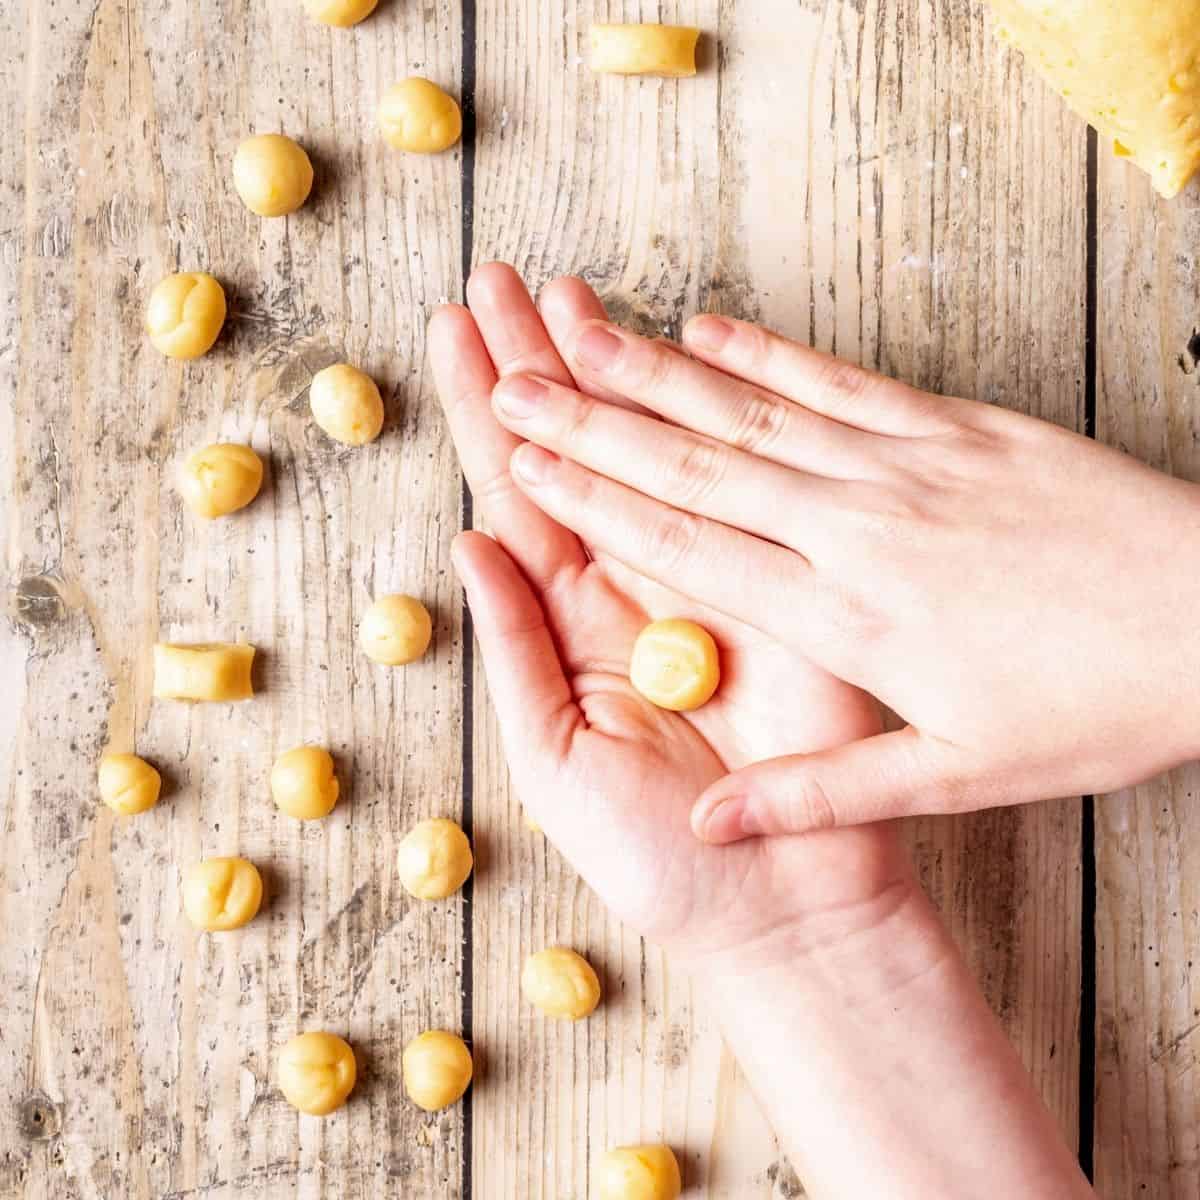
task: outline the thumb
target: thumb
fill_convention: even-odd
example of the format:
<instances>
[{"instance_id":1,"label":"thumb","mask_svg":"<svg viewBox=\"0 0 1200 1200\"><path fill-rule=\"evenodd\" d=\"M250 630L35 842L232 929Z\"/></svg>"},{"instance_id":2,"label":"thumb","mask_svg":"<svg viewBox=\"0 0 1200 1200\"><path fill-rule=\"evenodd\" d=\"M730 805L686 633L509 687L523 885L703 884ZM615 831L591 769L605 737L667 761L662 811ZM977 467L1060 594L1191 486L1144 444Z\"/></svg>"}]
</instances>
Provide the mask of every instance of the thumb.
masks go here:
<instances>
[{"instance_id":1,"label":"thumb","mask_svg":"<svg viewBox=\"0 0 1200 1200\"><path fill-rule=\"evenodd\" d=\"M697 838L720 845L753 836L804 833L840 826L855 825L931 811L930 796L951 790L944 747L910 727L882 734L819 753L766 760L730 774L708 788L693 805L690 824Z\"/></svg>"}]
</instances>

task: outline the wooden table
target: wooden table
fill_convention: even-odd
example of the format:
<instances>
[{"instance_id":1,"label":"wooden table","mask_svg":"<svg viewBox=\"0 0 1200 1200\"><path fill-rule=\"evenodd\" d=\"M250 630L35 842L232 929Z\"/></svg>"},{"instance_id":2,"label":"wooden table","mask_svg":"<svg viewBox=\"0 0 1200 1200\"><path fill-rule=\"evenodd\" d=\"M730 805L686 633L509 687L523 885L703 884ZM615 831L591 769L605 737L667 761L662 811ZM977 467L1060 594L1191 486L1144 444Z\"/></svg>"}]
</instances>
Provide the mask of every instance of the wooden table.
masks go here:
<instances>
[{"instance_id":1,"label":"wooden table","mask_svg":"<svg viewBox=\"0 0 1200 1200\"><path fill-rule=\"evenodd\" d=\"M446 551L464 516L460 478L424 361L425 321L438 299L460 296L470 263L511 259L535 287L560 272L583 272L623 322L670 334L701 308L754 318L921 385L1022 409L1112 442L1167 470L1200 479L1200 190L1162 204L993 39L978 0L420 0L389 0L352 32L312 26L293 0L15 0L0 7L0 395L0 492L6 517L0 732L0 1196L38 1198L415 1197L584 1198L588 1158L608 1142L661 1135L683 1151L693 1194L753 1200L802 1194L686 979L605 913L551 848L522 825L468 644ZM1200 772L1189 770L1122 795L915 825L922 870L1048 1102L1108 1198L1194 1198L1200 1190L1197 1060L1200 974L1192 967L1200 904ZM152 704L149 650L155 639L249 638L263 649L262 698L243 707ZM595 79L580 62L592 18L696 23L711 32L700 77L680 82ZM174 268L214 270L233 299L228 332L213 355L188 366L161 359L139 331L148 287ZM342 1030L362 1053L366 1073L350 1107L325 1123L298 1119L271 1085L273 1051L301 1026ZM260 223L231 193L229 156L246 131L291 132L311 148L320 176L313 202L293 219ZM204 528L182 510L170 473L185 450L216 438L248 439L270 462L265 494L238 519ZM464 149L426 160L387 151L373 117L384 87L412 72L443 82L475 113ZM178 868L201 855L239 851L265 865L271 899L240 936L199 937L180 914ZM389 868L398 836L428 814L460 815L479 848L475 886L446 905L410 902ZM522 955L552 939L573 942L603 965L610 1002L575 1029L543 1023L516 1001ZM308 421L305 389L314 369L346 356L382 381L391 416L383 441L367 451L334 449ZM466 1030L482 1069L466 1104L430 1119L403 1100L397 1062L402 1042L430 1024ZM436 610L436 653L403 673L375 670L352 648L355 626L373 590L421 591ZM342 763L346 798L328 822L304 827L277 816L264 791L273 754L305 738L330 744ZM120 822L94 800L96 759L109 742L161 764L170 794L150 815Z\"/></svg>"}]
</instances>

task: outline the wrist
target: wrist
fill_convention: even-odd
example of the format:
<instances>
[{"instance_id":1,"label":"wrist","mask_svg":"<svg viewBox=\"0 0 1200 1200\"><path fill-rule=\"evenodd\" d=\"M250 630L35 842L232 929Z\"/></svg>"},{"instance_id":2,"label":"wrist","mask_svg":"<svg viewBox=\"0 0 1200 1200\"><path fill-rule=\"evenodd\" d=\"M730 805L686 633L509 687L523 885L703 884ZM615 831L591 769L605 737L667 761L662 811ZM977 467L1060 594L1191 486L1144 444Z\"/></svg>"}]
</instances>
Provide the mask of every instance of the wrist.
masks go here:
<instances>
[{"instance_id":1,"label":"wrist","mask_svg":"<svg viewBox=\"0 0 1200 1200\"><path fill-rule=\"evenodd\" d=\"M877 1003L892 1003L918 981L934 974L941 963L955 954L954 946L930 901L911 874L893 880L872 897L849 906L796 916L764 936L699 962L693 969L719 1013L745 1014L748 994L770 1003L771 997L784 993L805 998L806 1004L859 1008Z\"/></svg>"}]
</instances>

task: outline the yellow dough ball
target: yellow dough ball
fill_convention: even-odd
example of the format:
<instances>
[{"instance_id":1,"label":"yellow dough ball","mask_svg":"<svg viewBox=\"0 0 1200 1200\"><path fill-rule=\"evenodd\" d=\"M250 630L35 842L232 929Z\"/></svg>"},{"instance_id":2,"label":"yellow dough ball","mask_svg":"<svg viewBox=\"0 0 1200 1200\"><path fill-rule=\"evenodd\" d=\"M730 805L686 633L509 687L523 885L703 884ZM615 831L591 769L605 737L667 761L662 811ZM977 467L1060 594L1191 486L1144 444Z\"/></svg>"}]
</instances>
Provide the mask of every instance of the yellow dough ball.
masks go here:
<instances>
[{"instance_id":1,"label":"yellow dough ball","mask_svg":"<svg viewBox=\"0 0 1200 1200\"><path fill-rule=\"evenodd\" d=\"M371 442L380 434L384 420L384 407L378 386L367 374L348 364L336 364L320 370L313 378L310 388L310 407L315 422L330 437L343 444L358 446Z\"/></svg>"},{"instance_id":2,"label":"yellow dough ball","mask_svg":"<svg viewBox=\"0 0 1200 1200\"><path fill-rule=\"evenodd\" d=\"M432 623L430 614L423 604L414 597L400 594L391 594L377 597L363 616L359 632L360 645L369 658L383 665L394 666L406 664L422 656L428 648L432 635Z\"/></svg>"},{"instance_id":3,"label":"yellow dough ball","mask_svg":"<svg viewBox=\"0 0 1200 1200\"><path fill-rule=\"evenodd\" d=\"M705 704L716 691L720 679L719 658L716 645L709 633L694 622L678 619L654 621L642 630L635 642L630 665L630 678L635 689L656 706L675 711L691 711Z\"/></svg>"},{"instance_id":4,"label":"yellow dough ball","mask_svg":"<svg viewBox=\"0 0 1200 1200\"><path fill-rule=\"evenodd\" d=\"M590 30L590 66L593 71L626 75L650 75L672 78L696 75L695 53L700 31L696 28L655 24L594 24Z\"/></svg>"},{"instance_id":5,"label":"yellow dough ball","mask_svg":"<svg viewBox=\"0 0 1200 1200\"><path fill-rule=\"evenodd\" d=\"M462 117L458 102L436 85L421 77L411 77L391 87L385 95L379 109L379 121L385 140L395 148L409 152L426 154L444 151L456 143L462 134Z\"/></svg>"},{"instance_id":6,"label":"yellow dough ball","mask_svg":"<svg viewBox=\"0 0 1200 1200\"><path fill-rule=\"evenodd\" d=\"M608 1151L599 1162L595 1178L599 1200L674 1200L681 1195L682 1185L678 1162L669 1147L662 1145L640 1145L618 1148Z\"/></svg>"},{"instance_id":7,"label":"yellow dough ball","mask_svg":"<svg viewBox=\"0 0 1200 1200\"><path fill-rule=\"evenodd\" d=\"M216 341L226 317L226 299L221 285L211 275L196 272L173 274L160 281L151 292L146 311L145 326L153 346L167 357L186 360L198 357L206 353Z\"/></svg>"},{"instance_id":8,"label":"yellow dough ball","mask_svg":"<svg viewBox=\"0 0 1200 1200\"><path fill-rule=\"evenodd\" d=\"M278 217L293 213L301 207L309 196L313 181L313 167L305 150L290 138L281 134L262 134L246 138L237 146L232 167L234 186L246 207L255 214L264 217Z\"/></svg>"},{"instance_id":9,"label":"yellow dough ball","mask_svg":"<svg viewBox=\"0 0 1200 1200\"><path fill-rule=\"evenodd\" d=\"M421 1034L406 1046L402 1055L402 1073L406 1093L417 1105L428 1112L438 1111L456 1102L466 1091L472 1078L473 1066L470 1052L461 1038L449 1032L435 1030Z\"/></svg>"},{"instance_id":10,"label":"yellow dough ball","mask_svg":"<svg viewBox=\"0 0 1200 1200\"><path fill-rule=\"evenodd\" d=\"M180 472L178 483L180 494L193 513L204 519L217 519L247 506L257 495L261 487L264 471L263 461L251 447L233 443L217 443L198 449L188 456Z\"/></svg>"},{"instance_id":11,"label":"yellow dough ball","mask_svg":"<svg viewBox=\"0 0 1200 1200\"><path fill-rule=\"evenodd\" d=\"M576 1020L582 1019L593 1012L600 1000L601 990L596 972L582 956L569 948L558 946L545 949L527 957L522 971L520 985L524 997L547 1016Z\"/></svg>"},{"instance_id":12,"label":"yellow dough ball","mask_svg":"<svg viewBox=\"0 0 1200 1200\"><path fill-rule=\"evenodd\" d=\"M253 697L252 672L255 648L245 643L177 644L159 643L154 646L154 676L153 693L156 698L201 702L226 702L247 700Z\"/></svg>"},{"instance_id":13,"label":"yellow dough ball","mask_svg":"<svg viewBox=\"0 0 1200 1200\"><path fill-rule=\"evenodd\" d=\"M294 1037L280 1051L277 1066L277 1077L280 1090L291 1105L302 1113L324 1117L343 1105L355 1085L357 1070L353 1050L341 1037L327 1032L309 1032Z\"/></svg>"},{"instance_id":14,"label":"yellow dough ball","mask_svg":"<svg viewBox=\"0 0 1200 1200\"><path fill-rule=\"evenodd\" d=\"M310 16L321 24L338 27L350 27L365 19L377 6L378 0L304 0L304 5Z\"/></svg>"},{"instance_id":15,"label":"yellow dough ball","mask_svg":"<svg viewBox=\"0 0 1200 1200\"><path fill-rule=\"evenodd\" d=\"M108 807L122 815L132 815L144 812L155 806L159 799L161 788L161 776L155 768L136 755L123 753L108 753L101 757L98 774L98 785L101 798Z\"/></svg>"},{"instance_id":16,"label":"yellow dough ball","mask_svg":"<svg viewBox=\"0 0 1200 1200\"><path fill-rule=\"evenodd\" d=\"M326 817L335 807L339 793L339 785L332 757L327 750L312 746L301 746L286 752L275 761L270 775L270 787L275 804L283 812L298 819L311 820Z\"/></svg>"},{"instance_id":17,"label":"yellow dough ball","mask_svg":"<svg viewBox=\"0 0 1200 1200\"><path fill-rule=\"evenodd\" d=\"M183 903L186 914L193 925L206 931L227 931L243 926L257 914L262 900L263 886L260 874L253 864L242 858L228 857L202 860L187 870L183 882Z\"/></svg>"},{"instance_id":18,"label":"yellow dough ball","mask_svg":"<svg viewBox=\"0 0 1200 1200\"><path fill-rule=\"evenodd\" d=\"M411 830L400 843L397 852L397 870L401 883L411 895L423 900L440 900L460 889L472 871L473 857L469 841L460 826L450 819L438 818L423 821Z\"/></svg>"}]
</instances>

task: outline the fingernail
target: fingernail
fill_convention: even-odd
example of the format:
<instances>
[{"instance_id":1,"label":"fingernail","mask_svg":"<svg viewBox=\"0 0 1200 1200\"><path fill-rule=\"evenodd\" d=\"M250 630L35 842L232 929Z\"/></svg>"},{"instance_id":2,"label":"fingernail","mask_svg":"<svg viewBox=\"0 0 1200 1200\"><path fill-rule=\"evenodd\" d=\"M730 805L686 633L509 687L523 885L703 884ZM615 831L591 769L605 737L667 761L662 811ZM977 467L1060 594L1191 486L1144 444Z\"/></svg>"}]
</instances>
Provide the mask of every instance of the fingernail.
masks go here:
<instances>
[{"instance_id":1,"label":"fingernail","mask_svg":"<svg viewBox=\"0 0 1200 1200\"><path fill-rule=\"evenodd\" d=\"M621 338L611 330L602 326L592 326L585 329L576 341L575 348L575 357L584 367L599 371L607 369L613 365L622 348Z\"/></svg>"},{"instance_id":2,"label":"fingernail","mask_svg":"<svg viewBox=\"0 0 1200 1200\"><path fill-rule=\"evenodd\" d=\"M734 326L729 322L719 317L707 315L696 318L688 324L685 334L685 340L701 349L711 353L717 353L722 350L734 332Z\"/></svg>"},{"instance_id":3,"label":"fingernail","mask_svg":"<svg viewBox=\"0 0 1200 1200\"><path fill-rule=\"evenodd\" d=\"M544 383L532 377L517 375L499 381L493 390L493 400L498 409L504 414L516 419L521 419L533 415L547 395L548 389Z\"/></svg>"},{"instance_id":4,"label":"fingernail","mask_svg":"<svg viewBox=\"0 0 1200 1200\"><path fill-rule=\"evenodd\" d=\"M537 446L526 443L515 451L510 462L511 471L530 485L544 484L560 461L558 456Z\"/></svg>"}]
</instances>

